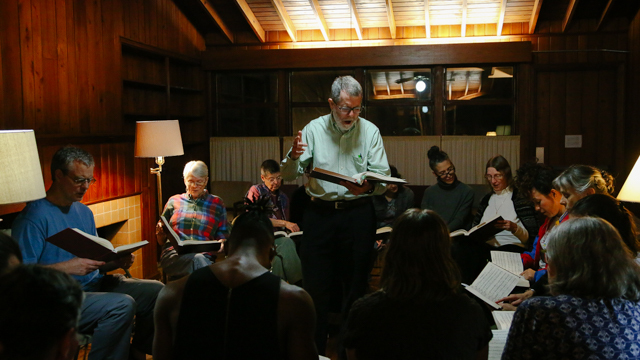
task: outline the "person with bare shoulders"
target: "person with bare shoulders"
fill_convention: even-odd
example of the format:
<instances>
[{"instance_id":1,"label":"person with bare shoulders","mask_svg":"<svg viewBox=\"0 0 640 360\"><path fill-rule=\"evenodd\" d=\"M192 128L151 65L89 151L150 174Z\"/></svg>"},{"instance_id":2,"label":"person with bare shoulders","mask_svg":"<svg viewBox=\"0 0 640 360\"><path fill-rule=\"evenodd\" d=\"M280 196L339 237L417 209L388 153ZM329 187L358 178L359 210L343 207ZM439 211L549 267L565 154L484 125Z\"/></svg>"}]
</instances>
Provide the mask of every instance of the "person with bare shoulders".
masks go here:
<instances>
[{"instance_id":1,"label":"person with bare shoulders","mask_svg":"<svg viewBox=\"0 0 640 360\"><path fill-rule=\"evenodd\" d=\"M314 343L315 311L310 296L301 288L286 283L267 270L275 253L272 223L266 213L266 199L262 198L256 202L247 204L247 212L240 215L235 221L225 249L228 255L227 259L195 271L189 276L168 284L158 297L155 313L156 329L153 348L154 360L219 358L230 359L318 359L318 354Z\"/></svg>"}]
</instances>

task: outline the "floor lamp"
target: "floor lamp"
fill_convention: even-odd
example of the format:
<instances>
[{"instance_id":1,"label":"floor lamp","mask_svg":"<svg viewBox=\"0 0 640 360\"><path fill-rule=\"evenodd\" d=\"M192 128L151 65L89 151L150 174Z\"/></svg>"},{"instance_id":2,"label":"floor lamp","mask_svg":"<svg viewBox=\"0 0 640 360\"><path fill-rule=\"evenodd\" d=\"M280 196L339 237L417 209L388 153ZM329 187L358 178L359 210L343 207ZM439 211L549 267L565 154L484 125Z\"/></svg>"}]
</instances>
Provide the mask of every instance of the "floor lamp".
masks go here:
<instances>
[{"instance_id":1,"label":"floor lamp","mask_svg":"<svg viewBox=\"0 0 640 360\"><path fill-rule=\"evenodd\" d=\"M630 173L619 193L617 197L618 200L623 201L640 203L640 156Z\"/></svg>"},{"instance_id":2,"label":"floor lamp","mask_svg":"<svg viewBox=\"0 0 640 360\"><path fill-rule=\"evenodd\" d=\"M157 188L158 214L162 215L162 196L161 173L165 157L184 155L180 129L178 120L159 120L157 121L138 121L136 124L135 157L150 158L154 158L158 167L150 169L152 174L157 174Z\"/></svg>"},{"instance_id":3,"label":"floor lamp","mask_svg":"<svg viewBox=\"0 0 640 360\"><path fill-rule=\"evenodd\" d=\"M33 130L8 130L6 131L0 131L0 205L13 204L26 202L44 198L46 195L38 152L36 144L35 135Z\"/></svg>"}]
</instances>

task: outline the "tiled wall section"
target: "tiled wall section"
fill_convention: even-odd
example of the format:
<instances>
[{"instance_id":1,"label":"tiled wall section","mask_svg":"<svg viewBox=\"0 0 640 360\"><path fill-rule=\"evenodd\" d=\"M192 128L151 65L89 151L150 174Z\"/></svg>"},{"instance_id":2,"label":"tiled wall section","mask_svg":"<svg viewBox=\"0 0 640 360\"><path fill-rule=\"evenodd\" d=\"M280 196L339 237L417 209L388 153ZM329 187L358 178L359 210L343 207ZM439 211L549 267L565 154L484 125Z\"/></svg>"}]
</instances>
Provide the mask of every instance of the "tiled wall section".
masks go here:
<instances>
[{"instance_id":1,"label":"tiled wall section","mask_svg":"<svg viewBox=\"0 0 640 360\"><path fill-rule=\"evenodd\" d=\"M132 243L142 241L140 195L108 201L90 205L89 206L93 213L97 228L120 222L125 221L123 226L112 240L113 247ZM140 249L133 253L137 259L129 270L132 276L136 278L143 278L142 259L142 250ZM115 272L123 273L121 269Z\"/></svg>"}]
</instances>

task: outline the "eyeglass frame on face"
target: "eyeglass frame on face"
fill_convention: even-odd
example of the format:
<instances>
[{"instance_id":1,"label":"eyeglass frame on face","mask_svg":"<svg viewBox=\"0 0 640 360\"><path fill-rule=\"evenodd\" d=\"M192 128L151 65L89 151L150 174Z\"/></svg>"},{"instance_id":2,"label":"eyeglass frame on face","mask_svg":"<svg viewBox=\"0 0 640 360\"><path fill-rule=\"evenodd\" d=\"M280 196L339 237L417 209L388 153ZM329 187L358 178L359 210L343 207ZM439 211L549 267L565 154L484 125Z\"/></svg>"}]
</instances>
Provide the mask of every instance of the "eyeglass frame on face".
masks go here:
<instances>
[{"instance_id":1,"label":"eyeglass frame on face","mask_svg":"<svg viewBox=\"0 0 640 360\"><path fill-rule=\"evenodd\" d=\"M363 109L364 111L364 106L361 105L353 108L345 106L338 106L336 105L338 110L342 113L346 115L352 112L352 110L354 114L359 114Z\"/></svg>"},{"instance_id":2,"label":"eyeglass frame on face","mask_svg":"<svg viewBox=\"0 0 640 360\"><path fill-rule=\"evenodd\" d=\"M89 187L97 182L97 179L93 178L73 178L67 174L66 175L67 177L71 179L75 186L82 186L86 183Z\"/></svg>"},{"instance_id":3,"label":"eyeglass frame on face","mask_svg":"<svg viewBox=\"0 0 640 360\"><path fill-rule=\"evenodd\" d=\"M456 171L455 166L454 167L453 165L448 168L440 173L438 174L437 172L435 175L440 178L444 178L448 176Z\"/></svg>"},{"instance_id":4,"label":"eyeglass frame on face","mask_svg":"<svg viewBox=\"0 0 640 360\"><path fill-rule=\"evenodd\" d=\"M206 184L206 180L192 181L194 180L186 180L187 185L201 187L205 185Z\"/></svg>"},{"instance_id":5,"label":"eyeglass frame on face","mask_svg":"<svg viewBox=\"0 0 640 360\"><path fill-rule=\"evenodd\" d=\"M279 181L282 181L282 176L277 176L279 177L265 177L264 180L269 182L271 183Z\"/></svg>"},{"instance_id":6,"label":"eyeglass frame on face","mask_svg":"<svg viewBox=\"0 0 640 360\"><path fill-rule=\"evenodd\" d=\"M494 175L485 174L485 179L490 182L494 179L498 180L499 181L503 179L505 175L501 173L498 173Z\"/></svg>"}]
</instances>

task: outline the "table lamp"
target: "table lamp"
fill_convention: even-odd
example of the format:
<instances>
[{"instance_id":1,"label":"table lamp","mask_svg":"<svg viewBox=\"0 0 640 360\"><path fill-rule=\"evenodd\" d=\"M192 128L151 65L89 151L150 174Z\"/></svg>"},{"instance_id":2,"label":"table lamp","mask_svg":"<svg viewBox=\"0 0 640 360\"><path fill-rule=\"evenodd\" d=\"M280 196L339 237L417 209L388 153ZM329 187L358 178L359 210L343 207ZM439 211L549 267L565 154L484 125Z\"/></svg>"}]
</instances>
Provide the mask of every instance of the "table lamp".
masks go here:
<instances>
[{"instance_id":1,"label":"table lamp","mask_svg":"<svg viewBox=\"0 0 640 360\"><path fill-rule=\"evenodd\" d=\"M621 189L617 197L617 199L621 201L634 202L640 202L640 156L637 161Z\"/></svg>"},{"instance_id":2,"label":"table lamp","mask_svg":"<svg viewBox=\"0 0 640 360\"><path fill-rule=\"evenodd\" d=\"M0 133L0 204L13 204L26 202L44 198L46 194L44 186L43 178L34 131L32 130L2 130Z\"/></svg>"},{"instance_id":3,"label":"table lamp","mask_svg":"<svg viewBox=\"0 0 640 360\"><path fill-rule=\"evenodd\" d=\"M154 158L158 167L150 169L152 174L157 174L158 210L160 216L162 212L162 195L161 176L162 166L165 161L164 157L184 155L180 129L178 120L158 120L156 121L140 121L136 122L136 135L134 157Z\"/></svg>"}]
</instances>

